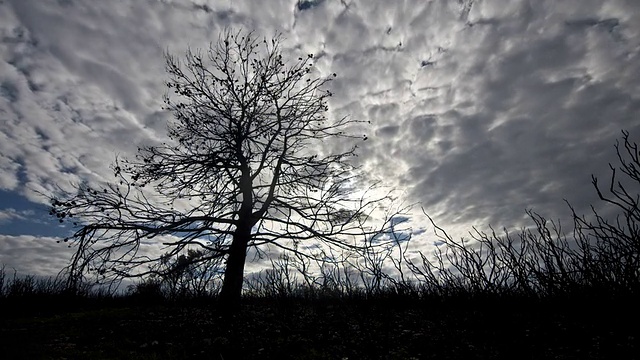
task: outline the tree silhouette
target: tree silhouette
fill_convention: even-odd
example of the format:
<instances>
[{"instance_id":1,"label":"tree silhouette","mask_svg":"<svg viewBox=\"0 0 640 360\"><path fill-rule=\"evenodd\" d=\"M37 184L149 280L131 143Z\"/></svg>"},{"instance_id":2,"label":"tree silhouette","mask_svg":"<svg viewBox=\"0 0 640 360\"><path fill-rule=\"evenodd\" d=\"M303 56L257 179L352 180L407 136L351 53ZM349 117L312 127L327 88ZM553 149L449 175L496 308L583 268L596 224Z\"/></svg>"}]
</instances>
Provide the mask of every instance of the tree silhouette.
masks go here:
<instances>
[{"instance_id":1,"label":"tree silhouette","mask_svg":"<svg viewBox=\"0 0 640 360\"><path fill-rule=\"evenodd\" d=\"M375 228L369 220L382 203L391 200L390 193L377 192L374 184L360 189L361 170L349 162L358 147L346 141L366 140L366 136L354 134L365 121L346 118L330 119L325 115L328 108L327 100L333 94L325 87L337 74L321 77L315 75L311 53L290 63L283 60L280 35L268 40L259 38L252 33L227 31L204 53L188 51L184 61L166 54L169 93L165 98L166 107L175 116L168 124L169 142L139 148L135 159L116 159L112 167L117 181L96 189L86 185L76 185L77 193L52 198L51 214L63 221L75 218L76 232L66 240L77 248L66 271L71 286L91 274L99 281L157 274L159 267L152 265L196 247L201 253L191 261L209 261L223 258L226 264L220 297L230 304L237 303L241 295L247 249L269 244L290 251L300 251L299 243L304 240L319 241L330 247L352 250L360 247L359 243L387 230L393 216L390 212L377 217ZM328 152L326 144L334 144L347 150ZM139 251L146 247L155 251Z\"/></svg>"}]
</instances>

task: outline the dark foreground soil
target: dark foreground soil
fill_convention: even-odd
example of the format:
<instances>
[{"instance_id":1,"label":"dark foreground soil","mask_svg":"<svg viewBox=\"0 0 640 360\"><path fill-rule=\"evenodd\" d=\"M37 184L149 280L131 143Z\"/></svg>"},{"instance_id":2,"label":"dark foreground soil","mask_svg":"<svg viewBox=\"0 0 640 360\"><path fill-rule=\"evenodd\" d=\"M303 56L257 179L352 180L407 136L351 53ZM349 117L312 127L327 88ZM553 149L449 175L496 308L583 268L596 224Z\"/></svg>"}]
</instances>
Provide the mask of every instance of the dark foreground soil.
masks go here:
<instances>
[{"instance_id":1,"label":"dark foreground soil","mask_svg":"<svg viewBox=\"0 0 640 360\"><path fill-rule=\"evenodd\" d=\"M3 304L0 326L0 359L324 359L631 359L640 358L638 304L592 304L588 306L573 303L543 304L461 302L444 304L419 301L333 301L311 302L288 300L247 300L238 315L233 315L213 305L199 304L176 305L112 304L74 308L41 310L32 306L26 310L15 304Z\"/></svg>"}]
</instances>

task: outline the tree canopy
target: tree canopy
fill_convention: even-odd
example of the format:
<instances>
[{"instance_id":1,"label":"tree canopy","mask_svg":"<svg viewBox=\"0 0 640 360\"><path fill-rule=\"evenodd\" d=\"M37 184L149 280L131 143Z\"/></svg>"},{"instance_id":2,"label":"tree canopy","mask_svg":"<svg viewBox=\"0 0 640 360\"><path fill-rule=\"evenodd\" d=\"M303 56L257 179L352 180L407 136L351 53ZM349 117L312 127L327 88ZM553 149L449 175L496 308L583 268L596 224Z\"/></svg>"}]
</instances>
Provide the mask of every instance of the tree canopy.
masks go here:
<instances>
[{"instance_id":1,"label":"tree canopy","mask_svg":"<svg viewBox=\"0 0 640 360\"><path fill-rule=\"evenodd\" d=\"M116 159L112 166L116 181L102 186L77 185L77 193L52 198L51 214L63 221L73 219L76 231L68 239L76 249L67 271L71 283L92 275L99 281L158 273L156 263L194 248L202 252L194 261L206 261L223 258L226 265L221 297L234 302L240 298L247 250L269 244L290 251L300 251L298 245L303 241L321 242L330 247L355 249L390 228L390 215L379 217L372 223L372 214L391 196L368 187L361 188L361 171L350 160L356 153L358 141L367 140L361 132L364 121L346 117L334 118L327 116L328 100L332 95L328 85L336 75L322 76L314 68L311 53L288 62L283 59L282 37L260 38L251 32L226 31L204 52L188 50L184 61L167 53L165 62L170 79L165 83L170 92L165 96L166 109L174 114L168 125L168 142L141 146L133 159ZM347 150L331 150L330 143Z\"/></svg>"}]
</instances>

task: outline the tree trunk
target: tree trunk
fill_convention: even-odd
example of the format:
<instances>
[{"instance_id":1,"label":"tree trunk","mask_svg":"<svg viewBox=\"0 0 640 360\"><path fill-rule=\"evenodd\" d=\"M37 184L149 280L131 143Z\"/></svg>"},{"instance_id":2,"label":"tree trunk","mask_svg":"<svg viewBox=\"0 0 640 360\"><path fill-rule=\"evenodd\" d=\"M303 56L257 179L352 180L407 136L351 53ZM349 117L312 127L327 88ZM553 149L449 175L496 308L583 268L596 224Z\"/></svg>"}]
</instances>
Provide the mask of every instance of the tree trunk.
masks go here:
<instances>
[{"instance_id":1,"label":"tree trunk","mask_svg":"<svg viewBox=\"0 0 640 360\"><path fill-rule=\"evenodd\" d=\"M232 243L229 250L222 288L220 294L220 299L223 305L230 310L238 310L240 304L242 289L245 263L247 247L250 235L251 227L247 230L243 229L236 230Z\"/></svg>"}]
</instances>

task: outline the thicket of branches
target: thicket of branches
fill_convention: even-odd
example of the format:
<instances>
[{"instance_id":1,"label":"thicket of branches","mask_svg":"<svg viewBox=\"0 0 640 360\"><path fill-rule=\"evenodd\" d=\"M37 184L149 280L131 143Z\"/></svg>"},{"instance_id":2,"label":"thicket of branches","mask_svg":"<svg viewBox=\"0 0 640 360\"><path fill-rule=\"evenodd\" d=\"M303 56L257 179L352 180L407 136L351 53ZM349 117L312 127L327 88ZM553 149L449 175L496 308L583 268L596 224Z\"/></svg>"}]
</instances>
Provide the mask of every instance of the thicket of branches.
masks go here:
<instances>
[{"instance_id":1,"label":"thicket of branches","mask_svg":"<svg viewBox=\"0 0 640 360\"><path fill-rule=\"evenodd\" d=\"M244 288L245 296L272 298L288 297L314 299L323 298L406 296L417 298L478 297L525 297L537 299L570 298L614 299L621 297L637 297L640 291L640 156L637 143L630 140L629 133L623 131L622 139L616 145L618 164L610 164L611 176L603 187L601 180L593 177L592 182L601 206L593 205L591 214L579 214L569 205L573 221L567 233L560 224L532 211L527 212L533 225L516 233L472 230L468 239L454 239L432 222L439 245L430 251L409 252L410 233L391 227L387 233L389 240L383 248L370 249L366 246L346 252L323 252L322 256L306 257L299 253L286 253L271 261L271 267L248 278ZM177 257L165 257L159 264L155 274L129 287L128 294L146 298L179 300L187 298L218 296L222 283L223 264L216 258L206 262L191 261L204 255L199 251L191 251ZM3 268L0 272L0 300L67 292L64 280L39 280L32 276L8 278ZM83 282L79 292L81 296L90 296L92 283ZM102 288L102 295L114 294Z\"/></svg>"},{"instance_id":2,"label":"thicket of branches","mask_svg":"<svg viewBox=\"0 0 640 360\"><path fill-rule=\"evenodd\" d=\"M246 295L270 298L382 297L392 295L439 298L456 297L508 297L513 296L542 299L588 296L597 299L625 297L637 297L640 292L640 156L637 144L629 139L629 132L623 132L622 141L615 144L619 162L617 166L610 164L611 177L604 189L597 178L592 178L593 186L607 213L592 205L592 214L580 215L569 205L573 221L570 232L565 232L558 221L552 221L533 211L527 211L533 225L515 233L493 231L485 232L474 229L468 239L454 239L431 220L439 245L429 252L409 252L409 232L388 230L392 240L382 250L370 251L365 247L356 252L328 253L312 259L296 254L285 254L271 261L271 269L264 270L247 280L245 291Z\"/></svg>"}]
</instances>

